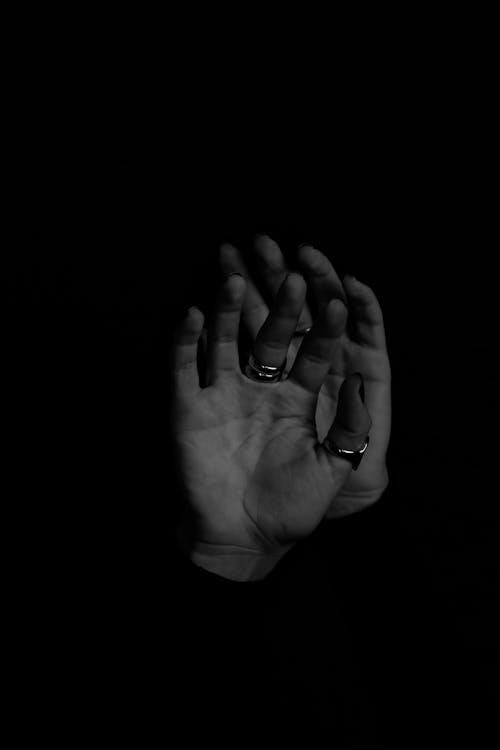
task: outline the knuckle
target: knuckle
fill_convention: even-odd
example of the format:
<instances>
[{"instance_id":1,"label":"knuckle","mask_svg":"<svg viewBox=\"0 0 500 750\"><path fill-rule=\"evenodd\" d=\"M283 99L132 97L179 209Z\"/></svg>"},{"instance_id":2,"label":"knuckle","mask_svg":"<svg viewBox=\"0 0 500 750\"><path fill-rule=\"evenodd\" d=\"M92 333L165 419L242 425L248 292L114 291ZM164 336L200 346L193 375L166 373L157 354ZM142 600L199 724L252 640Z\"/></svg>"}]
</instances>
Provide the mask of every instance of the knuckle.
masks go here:
<instances>
[{"instance_id":1,"label":"knuckle","mask_svg":"<svg viewBox=\"0 0 500 750\"><path fill-rule=\"evenodd\" d=\"M315 353L310 351L308 352L304 352L303 359L310 363L315 364L325 365L328 361L327 357Z\"/></svg>"},{"instance_id":2,"label":"knuckle","mask_svg":"<svg viewBox=\"0 0 500 750\"><path fill-rule=\"evenodd\" d=\"M229 332L219 331L214 333L214 341L218 344L227 344L232 343L236 340L236 336L234 332Z\"/></svg>"},{"instance_id":3,"label":"knuckle","mask_svg":"<svg viewBox=\"0 0 500 750\"><path fill-rule=\"evenodd\" d=\"M287 349L287 344L284 342L277 339L270 339L266 337L265 339L261 339L261 344L266 347L275 350L281 351Z\"/></svg>"},{"instance_id":4,"label":"knuckle","mask_svg":"<svg viewBox=\"0 0 500 750\"><path fill-rule=\"evenodd\" d=\"M175 372L176 375L180 375L192 372L196 367L197 369L197 364L195 360L187 360L187 361L179 363L177 365Z\"/></svg>"}]
</instances>

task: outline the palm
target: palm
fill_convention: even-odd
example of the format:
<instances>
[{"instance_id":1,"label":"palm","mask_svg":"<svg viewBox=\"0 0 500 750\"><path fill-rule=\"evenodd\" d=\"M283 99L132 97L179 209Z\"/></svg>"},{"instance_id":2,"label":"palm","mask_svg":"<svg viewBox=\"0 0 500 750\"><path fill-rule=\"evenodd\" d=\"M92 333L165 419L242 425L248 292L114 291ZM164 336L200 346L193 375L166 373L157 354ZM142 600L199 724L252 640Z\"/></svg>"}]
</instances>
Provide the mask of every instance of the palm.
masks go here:
<instances>
[{"instance_id":1,"label":"palm","mask_svg":"<svg viewBox=\"0 0 500 750\"><path fill-rule=\"evenodd\" d=\"M352 333L343 333L341 345L333 352L330 371L320 392L315 417L319 441L323 439L336 413L339 389L345 378L352 372L362 372L365 382L365 402L372 421L369 447L357 471L352 473L327 514L332 517L341 514L343 503L358 504L361 509L379 498L388 484L386 457L391 431L391 368L386 346L382 314L375 296L370 288L358 282L341 282L329 260L318 251L308 247L298 259L311 286L318 310L335 296L349 304ZM283 256L277 245L268 238L260 238L255 245L255 258L263 279L262 295L238 249L226 245L221 250L220 262L225 272L233 270L240 271L248 279L247 294L243 311L243 320L251 337L255 337L268 312L263 294L274 297L288 270ZM293 339L289 349L285 374L291 369L301 345L301 340ZM303 325L311 325L314 318L306 304L301 320Z\"/></svg>"},{"instance_id":2,"label":"palm","mask_svg":"<svg viewBox=\"0 0 500 750\"><path fill-rule=\"evenodd\" d=\"M299 274L291 274L280 286L273 307L253 342L253 355L243 373L240 366L238 340L247 288L245 279L228 277L221 286L210 322L204 360L198 372L198 345L202 339L203 313L192 307L174 333L170 365L176 466L188 500L187 512L179 530L191 556L206 568L239 580L266 575L295 541L309 534L324 518L334 500L336 514L347 515L360 509L355 499L338 497L353 466L331 446L352 450L365 443L373 423L359 391L364 378L357 372L350 373L343 381L337 395L337 412L324 441L318 441L316 413L319 394L330 369L334 349L341 348L348 315L344 303L332 298L322 307L285 380L268 379L267 373L255 366L254 359L280 371L289 351L306 300L307 286Z\"/></svg>"},{"instance_id":3,"label":"palm","mask_svg":"<svg viewBox=\"0 0 500 750\"><path fill-rule=\"evenodd\" d=\"M264 388L239 373L229 373L216 385L202 390L189 403L179 404L176 416L179 468L190 498L191 508L203 529L204 541L224 541L224 530L229 528L228 542L246 547L255 546L255 541L273 544L284 544L309 534L323 518L334 495L345 478L335 477L328 462L314 449L318 442L314 418L316 398L291 381Z\"/></svg>"},{"instance_id":4,"label":"palm","mask_svg":"<svg viewBox=\"0 0 500 750\"><path fill-rule=\"evenodd\" d=\"M357 497L364 503L371 497L380 496L387 485L388 479L385 459L390 437L391 423L390 398L390 362L386 354L355 342L345 333L342 338L342 345L334 353L331 369L319 394L315 418L318 438L321 442L327 434L330 426L336 415L339 389L345 378L354 371L363 372L365 387L365 402L373 422L370 434L370 449L364 457L357 471L351 473L343 487L340 496L353 499ZM300 347L300 342L291 344L287 368L291 367Z\"/></svg>"}]
</instances>

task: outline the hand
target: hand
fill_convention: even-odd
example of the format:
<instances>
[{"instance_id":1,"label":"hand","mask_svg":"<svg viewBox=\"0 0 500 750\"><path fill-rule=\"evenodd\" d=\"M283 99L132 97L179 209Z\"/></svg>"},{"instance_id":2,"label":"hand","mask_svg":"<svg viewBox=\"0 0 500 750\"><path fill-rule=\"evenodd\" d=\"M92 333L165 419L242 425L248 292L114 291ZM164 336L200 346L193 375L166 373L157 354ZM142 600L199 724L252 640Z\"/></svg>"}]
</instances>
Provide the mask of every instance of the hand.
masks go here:
<instances>
[{"instance_id":1,"label":"hand","mask_svg":"<svg viewBox=\"0 0 500 750\"><path fill-rule=\"evenodd\" d=\"M247 284L241 276L230 276L221 288L208 331L206 387L201 388L197 366L197 351L204 321L203 312L193 307L175 332L171 353L172 425L177 464L189 507L183 533L197 563L224 576L240 580L265 575L292 544L312 532L341 491L353 468L346 459L330 454L319 441L315 423L318 396L337 348L342 346L348 310L337 298L324 305L297 355L286 380L272 384L253 381L243 374L239 365L238 336L242 308ZM277 367L284 362L306 300L306 283L302 276L291 273L280 286L271 309L255 338L254 355L263 363ZM341 448L358 449L364 442L372 424L359 393L361 378L350 373L338 391L336 417L325 433ZM346 515L356 509L349 500L339 511Z\"/></svg>"},{"instance_id":2,"label":"hand","mask_svg":"<svg viewBox=\"0 0 500 750\"><path fill-rule=\"evenodd\" d=\"M389 480L386 461L391 429L391 369L387 349L382 311L374 292L366 285L348 276L341 282L329 259L315 248L307 245L299 248L296 260L308 283L317 312L332 299L340 299L347 305L349 312L348 328L341 335L337 345L333 347L329 371L319 395L316 413L316 428L320 442L326 436L337 412L339 390L344 379L352 372L360 372L364 379L366 406L373 421L370 433L370 443L357 471L350 473L340 493L331 502L325 518L334 518L345 514L345 509L360 510L377 501L388 486ZM260 288L250 273L241 253L232 245L223 245L220 250L219 263L223 273L239 272L245 277L247 284L242 314L242 323L253 342L270 311L263 296L273 301L289 270L278 244L266 236L257 236L252 253L263 282ZM291 369L303 340L297 336L291 341L285 374ZM310 327L314 318L306 302L299 321L299 329Z\"/></svg>"}]
</instances>

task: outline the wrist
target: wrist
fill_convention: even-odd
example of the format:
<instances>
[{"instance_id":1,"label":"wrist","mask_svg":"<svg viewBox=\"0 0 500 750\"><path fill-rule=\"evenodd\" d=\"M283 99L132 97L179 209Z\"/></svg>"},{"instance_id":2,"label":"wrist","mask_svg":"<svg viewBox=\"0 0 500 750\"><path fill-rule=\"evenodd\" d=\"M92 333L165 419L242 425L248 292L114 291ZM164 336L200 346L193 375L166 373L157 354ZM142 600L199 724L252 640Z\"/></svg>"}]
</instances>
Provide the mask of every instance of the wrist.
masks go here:
<instances>
[{"instance_id":1,"label":"wrist","mask_svg":"<svg viewBox=\"0 0 500 750\"><path fill-rule=\"evenodd\" d=\"M262 580L268 575L294 544L287 545L271 552L244 547L237 545L208 543L199 541L192 537L183 521L176 526L176 537L178 545L182 552L193 564L221 577L238 582L245 582Z\"/></svg>"}]
</instances>

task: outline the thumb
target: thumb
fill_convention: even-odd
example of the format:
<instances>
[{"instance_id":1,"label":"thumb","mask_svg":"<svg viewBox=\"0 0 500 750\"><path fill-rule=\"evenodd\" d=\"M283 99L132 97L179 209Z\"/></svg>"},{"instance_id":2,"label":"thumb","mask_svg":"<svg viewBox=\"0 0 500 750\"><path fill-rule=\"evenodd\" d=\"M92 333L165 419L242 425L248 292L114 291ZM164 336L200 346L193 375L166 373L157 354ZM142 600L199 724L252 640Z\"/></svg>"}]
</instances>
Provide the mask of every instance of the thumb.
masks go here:
<instances>
[{"instance_id":1,"label":"thumb","mask_svg":"<svg viewBox=\"0 0 500 750\"><path fill-rule=\"evenodd\" d=\"M372 420L364 404L364 383L361 373L353 373L344 380L338 394L338 405L335 419L327 435L322 447L334 467L344 470L350 470L349 461L346 457L331 454L325 446L326 441L331 449L334 446L341 449L355 451L360 449L364 445L372 425Z\"/></svg>"}]
</instances>

